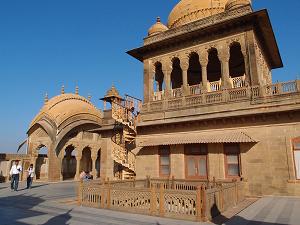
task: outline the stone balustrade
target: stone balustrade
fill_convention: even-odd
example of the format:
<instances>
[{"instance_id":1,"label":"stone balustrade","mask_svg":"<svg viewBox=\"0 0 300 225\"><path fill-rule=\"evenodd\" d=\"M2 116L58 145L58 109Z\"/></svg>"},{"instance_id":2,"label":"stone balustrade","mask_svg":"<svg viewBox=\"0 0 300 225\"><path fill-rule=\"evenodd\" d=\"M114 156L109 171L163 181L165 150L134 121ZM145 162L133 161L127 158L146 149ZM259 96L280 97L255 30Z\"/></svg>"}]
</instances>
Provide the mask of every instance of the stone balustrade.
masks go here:
<instances>
[{"instance_id":1,"label":"stone balustrade","mask_svg":"<svg viewBox=\"0 0 300 225\"><path fill-rule=\"evenodd\" d=\"M245 86L245 79L242 77L238 77L236 78L232 78L232 83L234 87L227 89L222 90L217 82L213 82L209 84L214 91L210 91L206 92L202 91L202 84L198 85L190 86L188 90L188 95L183 95L182 89L175 89L172 95L172 98L163 98L160 100L154 100L151 102L143 105L142 112L152 112L164 110L171 110L178 109L186 107L196 107L196 106L213 104L234 102L237 101L250 100L252 101L256 99L273 97L281 95L285 95L295 93L300 93L300 80L278 83L273 84L264 86Z\"/></svg>"},{"instance_id":2,"label":"stone balustrade","mask_svg":"<svg viewBox=\"0 0 300 225\"><path fill-rule=\"evenodd\" d=\"M171 179L152 179L148 178L143 180L120 181L112 182L108 181L84 182L79 183L78 199L79 205L98 208L102 208L133 213L149 214L149 215L196 221L204 221L209 220L230 208L234 207L245 199L244 187L244 183L235 181L229 182L215 182L195 181Z\"/></svg>"}]
</instances>

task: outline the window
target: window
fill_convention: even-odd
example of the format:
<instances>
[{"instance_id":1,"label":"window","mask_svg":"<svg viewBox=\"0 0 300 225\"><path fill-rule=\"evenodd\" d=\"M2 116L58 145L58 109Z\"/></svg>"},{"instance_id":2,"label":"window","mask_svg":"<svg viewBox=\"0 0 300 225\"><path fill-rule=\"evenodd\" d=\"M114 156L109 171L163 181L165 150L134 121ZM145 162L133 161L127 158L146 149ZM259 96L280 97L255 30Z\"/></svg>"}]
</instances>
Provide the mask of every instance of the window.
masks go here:
<instances>
[{"instance_id":1,"label":"window","mask_svg":"<svg viewBox=\"0 0 300 225\"><path fill-rule=\"evenodd\" d=\"M224 145L225 161L225 167L226 177L230 178L233 177L238 177L240 174L240 152L239 145L237 144L232 144L228 145Z\"/></svg>"},{"instance_id":2,"label":"window","mask_svg":"<svg viewBox=\"0 0 300 225\"><path fill-rule=\"evenodd\" d=\"M161 146L159 150L160 160L160 176L163 177L169 177L170 175L170 146Z\"/></svg>"},{"instance_id":3,"label":"window","mask_svg":"<svg viewBox=\"0 0 300 225\"><path fill-rule=\"evenodd\" d=\"M195 145L185 145L186 165L186 177L190 179L207 179L207 145L203 144L199 144Z\"/></svg>"},{"instance_id":4,"label":"window","mask_svg":"<svg viewBox=\"0 0 300 225\"><path fill-rule=\"evenodd\" d=\"M298 138L293 141L294 155L294 161L295 165L296 177L297 180L300 180L300 138Z\"/></svg>"}]
</instances>

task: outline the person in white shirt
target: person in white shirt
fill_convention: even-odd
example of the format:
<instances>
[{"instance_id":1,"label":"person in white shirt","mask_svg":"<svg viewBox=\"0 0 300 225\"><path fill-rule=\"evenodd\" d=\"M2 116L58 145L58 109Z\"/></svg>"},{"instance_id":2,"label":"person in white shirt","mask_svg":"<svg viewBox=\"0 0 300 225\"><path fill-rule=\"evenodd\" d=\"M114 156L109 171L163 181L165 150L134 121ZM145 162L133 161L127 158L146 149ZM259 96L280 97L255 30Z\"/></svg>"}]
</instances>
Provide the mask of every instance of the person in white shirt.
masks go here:
<instances>
[{"instance_id":1,"label":"person in white shirt","mask_svg":"<svg viewBox=\"0 0 300 225\"><path fill-rule=\"evenodd\" d=\"M34 172L33 164L30 164L30 166L27 171L27 189L31 188L33 179L35 175L35 170Z\"/></svg>"},{"instance_id":2,"label":"person in white shirt","mask_svg":"<svg viewBox=\"0 0 300 225\"><path fill-rule=\"evenodd\" d=\"M19 162L20 161L16 160L14 165L12 167L10 171L11 181L11 190L17 191L18 190L18 186L20 174L22 172L22 168L20 164L19 166Z\"/></svg>"}]
</instances>

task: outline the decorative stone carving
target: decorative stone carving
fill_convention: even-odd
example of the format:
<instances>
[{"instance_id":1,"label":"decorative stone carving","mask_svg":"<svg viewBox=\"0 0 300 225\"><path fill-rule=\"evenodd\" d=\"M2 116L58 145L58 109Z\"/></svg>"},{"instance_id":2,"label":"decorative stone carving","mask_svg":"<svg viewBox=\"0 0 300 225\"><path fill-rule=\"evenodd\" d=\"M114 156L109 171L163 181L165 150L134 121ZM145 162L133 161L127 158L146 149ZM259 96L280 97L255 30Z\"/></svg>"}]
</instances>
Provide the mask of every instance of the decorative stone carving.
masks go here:
<instances>
[{"instance_id":1,"label":"decorative stone carving","mask_svg":"<svg viewBox=\"0 0 300 225\"><path fill-rule=\"evenodd\" d=\"M144 45L148 45L157 42L167 39L193 31L215 24L231 19L239 17L250 13L253 11L250 5L246 5L248 6L241 7L234 10L225 11L225 12L196 21L170 30L166 31L154 36L149 37L144 39Z\"/></svg>"}]
</instances>

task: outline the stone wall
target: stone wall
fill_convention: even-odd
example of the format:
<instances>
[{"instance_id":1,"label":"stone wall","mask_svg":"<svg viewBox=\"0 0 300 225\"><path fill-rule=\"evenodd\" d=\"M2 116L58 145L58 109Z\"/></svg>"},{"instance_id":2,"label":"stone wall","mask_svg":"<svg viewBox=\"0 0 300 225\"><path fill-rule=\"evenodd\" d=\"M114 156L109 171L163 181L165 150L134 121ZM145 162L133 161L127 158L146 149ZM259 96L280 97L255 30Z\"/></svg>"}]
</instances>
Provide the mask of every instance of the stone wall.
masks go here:
<instances>
[{"instance_id":1,"label":"stone wall","mask_svg":"<svg viewBox=\"0 0 300 225\"><path fill-rule=\"evenodd\" d=\"M292 139L300 136L300 122L293 123L284 123L264 125L259 125L253 124L252 126L231 128L224 129L224 131L239 131L245 133L258 142L249 144L244 143L240 144L241 156L241 176L247 183L247 193L252 196L273 195L300 195L300 183L296 180L293 154ZM159 166L158 147L145 147L139 153L137 157L137 178L143 178L147 175L154 177L159 177ZM223 144L208 144L208 176L210 180L214 177L217 179L225 179L225 172L223 148ZM185 178L184 145L171 146L171 176L175 176L175 178ZM214 135L214 130L210 130L211 135Z\"/></svg>"}]
</instances>

